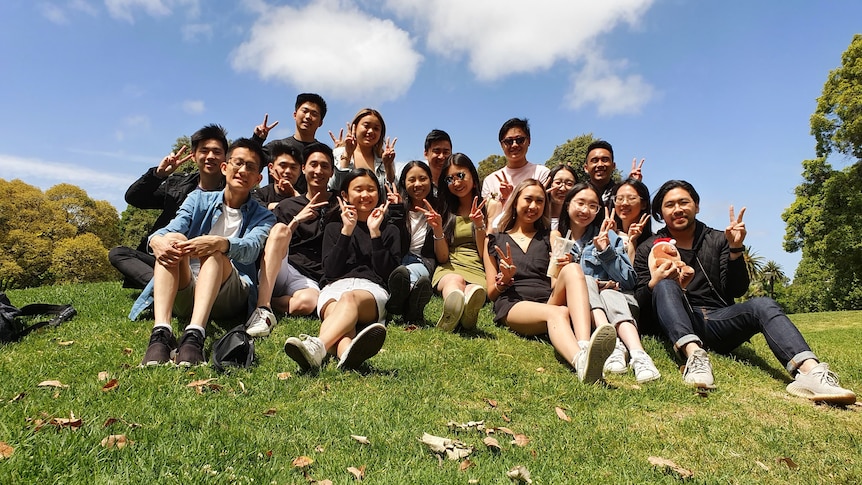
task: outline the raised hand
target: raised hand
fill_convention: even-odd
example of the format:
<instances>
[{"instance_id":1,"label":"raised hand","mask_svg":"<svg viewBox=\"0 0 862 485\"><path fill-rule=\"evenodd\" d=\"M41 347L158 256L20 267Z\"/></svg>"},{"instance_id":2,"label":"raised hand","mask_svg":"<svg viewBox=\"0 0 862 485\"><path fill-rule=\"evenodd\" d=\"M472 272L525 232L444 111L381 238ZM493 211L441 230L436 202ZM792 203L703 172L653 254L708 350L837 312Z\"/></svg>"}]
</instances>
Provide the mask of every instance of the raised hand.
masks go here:
<instances>
[{"instance_id":1,"label":"raised hand","mask_svg":"<svg viewBox=\"0 0 862 485\"><path fill-rule=\"evenodd\" d=\"M430 226L436 235L438 229L442 231L442 218L439 213L435 211L432 205L425 199L421 200L427 209L428 210L423 210L428 226Z\"/></svg>"},{"instance_id":2,"label":"raised hand","mask_svg":"<svg viewBox=\"0 0 862 485\"><path fill-rule=\"evenodd\" d=\"M171 174L183 163L192 158L194 154L190 153L186 155L183 153L188 149L186 145L184 145L176 152L171 152L168 156L164 157L156 169L155 175L160 178L165 178Z\"/></svg>"},{"instance_id":3,"label":"raised hand","mask_svg":"<svg viewBox=\"0 0 862 485\"><path fill-rule=\"evenodd\" d=\"M382 157L384 164L389 164L394 163L395 158L396 154L395 149L395 145L397 141L397 137L393 138L391 142L388 136L385 141L383 150Z\"/></svg>"},{"instance_id":4,"label":"raised hand","mask_svg":"<svg viewBox=\"0 0 862 485\"><path fill-rule=\"evenodd\" d=\"M348 204L340 197L338 197L339 206L341 211L341 216L343 227L341 233L344 235L348 236L352 235L357 223L357 213L354 205Z\"/></svg>"},{"instance_id":5,"label":"raised hand","mask_svg":"<svg viewBox=\"0 0 862 485\"><path fill-rule=\"evenodd\" d=\"M286 176L277 181L277 186L280 193L285 195L289 197L293 197L296 193L294 188Z\"/></svg>"},{"instance_id":6,"label":"raised hand","mask_svg":"<svg viewBox=\"0 0 862 485\"><path fill-rule=\"evenodd\" d=\"M485 221L485 217L482 211L485 205L485 199L482 199L479 203L479 197L474 197L472 202L471 211L469 216L473 224L477 229L486 227Z\"/></svg>"},{"instance_id":7,"label":"raised hand","mask_svg":"<svg viewBox=\"0 0 862 485\"><path fill-rule=\"evenodd\" d=\"M506 252L504 253L499 246L495 245L495 250L499 258L497 281L498 285L508 285L513 279L517 269L513 262L511 252L510 244L507 241L506 246Z\"/></svg>"},{"instance_id":8,"label":"raised hand","mask_svg":"<svg viewBox=\"0 0 862 485\"><path fill-rule=\"evenodd\" d=\"M608 232L615 226L614 217L615 213L615 209L609 210L607 206L605 206L605 217L602 223L598 234L593 239L593 243L599 251L604 251L610 244Z\"/></svg>"},{"instance_id":9,"label":"raised hand","mask_svg":"<svg viewBox=\"0 0 862 485\"><path fill-rule=\"evenodd\" d=\"M747 232L743 219L746 208L744 207L740 210L738 216L734 217L734 208L732 204L729 209L729 215L730 223L725 230L725 235L730 248L738 248L743 247L743 243Z\"/></svg>"},{"instance_id":10,"label":"raised hand","mask_svg":"<svg viewBox=\"0 0 862 485\"><path fill-rule=\"evenodd\" d=\"M642 175L642 167L646 159L642 159L638 165L636 158L633 158L631 170L629 174L629 178L633 178L637 180L642 181L643 176Z\"/></svg>"},{"instance_id":11,"label":"raised hand","mask_svg":"<svg viewBox=\"0 0 862 485\"><path fill-rule=\"evenodd\" d=\"M328 201L318 202L320 195L319 191L312 198L296 215L293 219L300 223L312 220L318 217L317 209L328 205Z\"/></svg>"},{"instance_id":12,"label":"raised hand","mask_svg":"<svg viewBox=\"0 0 862 485\"><path fill-rule=\"evenodd\" d=\"M630 241L636 242L643 232L645 225L648 221L650 216L647 212L641 216L639 221L630 225L627 233L629 237Z\"/></svg>"},{"instance_id":13,"label":"raised hand","mask_svg":"<svg viewBox=\"0 0 862 485\"><path fill-rule=\"evenodd\" d=\"M499 183L500 189L500 197L502 202L508 199L511 195L514 189L513 185L510 182L507 177L504 171L499 174L495 175Z\"/></svg>"},{"instance_id":14,"label":"raised hand","mask_svg":"<svg viewBox=\"0 0 862 485\"><path fill-rule=\"evenodd\" d=\"M372 238L380 237L381 234L380 229L390 204L388 200L380 206L374 208L369 215L366 222L369 229L369 233Z\"/></svg>"},{"instance_id":15,"label":"raised hand","mask_svg":"<svg viewBox=\"0 0 862 485\"><path fill-rule=\"evenodd\" d=\"M402 202L401 196L397 188L395 183L385 183L384 186L386 190L387 194L387 201L392 204L397 204Z\"/></svg>"},{"instance_id":16,"label":"raised hand","mask_svg":"<svg viewBox=\"0 0 862 485\"><path fill-rule=\"evenodd\" d=\"M266 113L262 124L256 126L253 131L254 135L262 139L262 140L266 140L269 132L280 123L276 121L271 125L268 124L268 113Z\"/></svg>"}]
</instances>

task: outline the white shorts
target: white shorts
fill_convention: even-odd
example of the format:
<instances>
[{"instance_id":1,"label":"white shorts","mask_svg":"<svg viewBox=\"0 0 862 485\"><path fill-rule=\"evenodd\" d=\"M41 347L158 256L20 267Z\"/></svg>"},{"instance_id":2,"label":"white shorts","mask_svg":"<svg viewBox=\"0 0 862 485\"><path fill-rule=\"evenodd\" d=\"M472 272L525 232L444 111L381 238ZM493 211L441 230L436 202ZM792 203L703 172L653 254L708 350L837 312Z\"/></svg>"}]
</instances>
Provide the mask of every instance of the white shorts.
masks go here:
<instances>
[{"instance_id":1,"label":"white shorts","mask_svg":"<svg viewBox=\"0 0 862 485\"><path fill-rule=\"evenodd\" d=\"M310 288L319 292L320 290L318 282L306 276L301 273L289 263L286 257L282 263L273 288L273 296L277 297L282 296L293 296L297 291Z\"/></svg>"},{"instance_id":2,"label":"white shorts","mask_svg":"<svg viewBox=\"0 0 862 485\"><path fill-rule=\"evenodd\" d=\"M358 278L344 278L331 283L325 286L320 292L317 308L318 313L323 319L323 309L328 303L338 301L345 292L356 290L363 290L371 293L374 298L377 305L378 315L377 323L385 323L386 317L385 307L389 297L389 293L381 286L366 279Z\"/></svg>"}]
</instances>

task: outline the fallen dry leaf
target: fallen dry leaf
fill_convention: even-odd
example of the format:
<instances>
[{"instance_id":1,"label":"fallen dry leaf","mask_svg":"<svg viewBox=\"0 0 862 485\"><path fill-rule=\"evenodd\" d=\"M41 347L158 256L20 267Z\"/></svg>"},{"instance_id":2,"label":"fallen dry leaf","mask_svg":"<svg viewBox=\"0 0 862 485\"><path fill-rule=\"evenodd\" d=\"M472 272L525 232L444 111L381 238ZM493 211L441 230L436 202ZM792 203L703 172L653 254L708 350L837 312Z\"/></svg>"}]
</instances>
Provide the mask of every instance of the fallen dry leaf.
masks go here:
<instances>
[{"instance_id":1,"label":"fallen dry leaf","mask_svg":"<svg viewBox=\"0 0 862 485\"><path fill-rule=\"evenodd\" d=\"M665 472L672 472L677 474L680 478L685 479L693 477L693 472L677 465L672 461L659 457L651 456L647 459L652 465L663 468Z\"/></svg>"},{"instance_id":2,"label":"fallen dry leaf","mask_svg":"<svg viewBox=\"0 0 862 485\"><path fill-rule=\"evenodd\" d=\"M498 441L494 438L490 437L487 437L483 439L483 443L492 451L497 452L501 450L501 448Z\"/></svg>"},{"instance_id":3,"label":"fallen dry leaf","mask_svg":"<svg viewBox=\"0 0 862 485\"><path fill-rule=\"evenodd\" d=\"M450 420L447 424L448 428L453 431L468 431L472 429L481 432L485 431L484 421L470 421L466 423L458 423Z\"/></svg>"},{"instance_id":4,"label":"fallen dry leaf","mask_svg":"<svg viewBox=\"0 0 862 485\"><path fill-rule=\"evenodd\" d=\"M417 330L419 327L415 324L410 324L406 326L405 326L404 330L408 332L411 332Z\"/></svg>"},{"instance_id":5,"label":"fallen dry leaf","mask_svg":"<svg viewBox=\"0 0 862 485\"><path fill-rule=\"evenodd\" d=\"M475 450L461 441L431 435L424 432L420 441L428 446L431 451L439 455L446 454L447 458L451 460L459 460L468 456Z\"/></svg>"},{"instance_id":6,"label":"fallen dry leaf","mask_svg":"<svg viewBox=\"0 0 862 485\"><path fill-rule=\"evenodd\" d=\"M18 401L22 399L26 396L26 393L22 392L21 392L9 400L10 403Z\"/></svg>"},{"instance_id":7,"label":"fallen dry leaf","mask_svg":"<svg viewBox=\"0 0 862 485\"><path fill-rule=\"evenodd\" d=\"M511 442L511 444L521 447L525 446L529 444L530 440L526 435L522 434L516 434Z\"/></svg>"},{"instance_id":8,"label":"fallen dry leaf","mask_svg":"<svg viewBox=\"0 0 862 485\"><path fill-rule=\"evenodd\" d=\"M101 446L109 449L115 447L118 449L121 449L128 445L134 444L134 441L130 440L124 435L111 435L101 440Z\"/></svg>"},{"instance_id":9,"label":"fallen dry leaf","mask_svg":"<svg viewBox=\"0 0 862 485\"><path fill-rule=\"evenodd\" d=\"M541 373L545 372L545 368L541 367L540 367L536 369L536 372Z\"/></svg>"},{"instance_id":10,"label":"fallen dry leaf","mask_svg":"<svg viewBox=\"0 0 862 485\"><path fill-rule=\"evenodd\" d=\"M238 380L238 383L242 392L242 393L246 393L246 389L244 383L240 380Z\"/></svg>"},{"instance_id":11,"label":"fallen dry leaf","mask_svg":"<svg viewBox=\"0 0 862 485\"><path fill-rule=\"evenodd\" d=\"M488 403L490 407L495 408L497 407L498 403L496 400L490 399L486 399L484 400Z\"/></svg>"},{"instance_id":12,"label":"fallen dry leaf","mask_svg":"<svg viewBox=\"0 0 862 485\"><path fill-rule=\"evenodd\" d=\"M358 468L353 467L349 467L348 466L347 471L353 475L356 480L360 480L360 481L364 478L366 466L362 465Z\"/></svg>"},{"instance_id":13,"label":"fallen dry leaf","mask_svg":"<svg viewBox=\"0 0 862 485\"><path fill-rule=\"evenodd\" d=\"M277 378L280 380L286 380L292 377L291 373L289 372L281 372L277 374Z\"/></svg>"},{"instance_id":14,"label":"fallen dry leaf","mask_svg":"<svg viewBox=\"0 0 862 485\"><path fill-rule=\"evenodd\" d=\"M69 346L75 343L75 341L71 340L69 341L59 341L58 344L60 346Z\"/></svg>"},{"instance_id":15,"label":"fallen dry leaf","mask_svg":"<svg viewBox=\"0 0 862 485\"><path fill-rule=\"evenodd\" d=\"M103 424L103 428L107 427L117 422L118 420L117 418L109 417Z\"/></svg>"},{"instance_id":16,"label":"fallen dry leaf","mask_svg":"<svg viewBox=\"0 0 862 485\"><path fill-rule=\"evenodd\" d=\"M0 459L10 458L14 452L14 448L3 441L0 441Z\"/></svg>"},{"instance_id":17,"label":"fallen dry leaf","mask_svg":"<svg viewBox=\"0 0 862 485\"><path fill-rule=\"evenodd\" d=\"M495 427L497 428L493 428L497 431L514 436L515 434L513 431L506 427Z\"/></svg>"},{"instance_id":18,"label":"fallen dry leaf","mask_svg":"<svg viewBox=\"0 0 862 485\"><path fill-rule=\"evenodd\" d=\"M369 445L371 444L367 437L358 435L350 435L351 438L358 442L362 444Z\"/></svg>"},{"instance_id":19,"label":"fallen dry leaf","mask_svg":"<svg viewBox=\"0 0 862 485\"><path fill-rule=\"evenodd\" d=\"M291 463L293 467L304 468L311 465L315 461L311 458L306 456L300 456L295 458Z\"/></svg>"},{"instance_id":20,"label":"fallen dry leaf","mask_svg":"<svg viewBox=\"0 0 862 485\"><path fill-rule=\"evenodd\" d=\"M459 471L464 471L473 466L474 466L473 462L472 462L468 459L466 459L460 463L459 467Z\"/></svg>"},{"instance_id":21,"label":"fallen dry leaf","mask_svg":"<svg viewBox=\"0 0 862 485\"><path fill-rule=\"evenodd\" d=\"M571 421L571 418L569 418L563 409L559 407L555 407L555 411L557 415L560 419L564 421L569 422Z\"/></svg>"},{"instance_id":22,"label":"fallen dry leaf","mask_svg":"<svg viewBox=\"0 0 862 485\"><path fill-rule=\"evenodd\" d=\"M52 418L49 423L59 428L68 427L74 430L78 429L82 424L82 420L79 418L75 418L73 414L70 414L70 418Z\"/></svg>"},{"instance_id":23,"label":"fallen dry leaf","mask_svg":"<svg viewBox=\"0 0 862 485\"><path fill-rule=\"evenodd\" d=\"M118 380L116 379L111 379L102 387L102 391L104 392L108 392L114 390L118 385Z\"/></svg>"},{"instance_id":24,"label":"fallen dry leaf","mask_svg":"<svg viewBox=\"0 0 862 485\"><path fill-rule=\"evenodd\" d=\"M48 387L63 388L67 388L70 386L62 384L59 380L47 380L41 382L36 386L41 387Z\"/></svg>"},{"instance_id":25,"label":"fallen dry leaf","mask_svg":"<svg viewBox=\"0 0 862 485\"><path fill-rule=\"evenodd\" d=\"M322 453L325 451L325 447L322 445L317 445L314 449L314 451L318 453Z\"/></svg>"},{"instance_id":26,"label":"fallen dry leaf","mask_svg":"<svg viewBox=\"0 0 862 485\"><path fill-rule=\"evenodd\" d=\"M798 466L791 458L787 457L781 457L783 458L778 458L776 461L780 463L784 463L788 468L792 470L797 470Z\"/></svg>"},{"instance_id":27,"label":"fallen dry leaf","mask_svg":"<svg viewBox=\"0 0 862 485\"><path fill-rule=\"evenodd\" d=\"M110 375L108 371L102 371L98 373L97 379L99 382L104 381L109 379Z\"/></svg>"},{"instance_id":28,"label":"fallen dry leaf","mask_svg":"<svg viewBox=\"0 0 862 485\"><path fill-rule=\"evenodd\" d=\"M471 484L476 484L480 483L478 479L471 479L466 483Z\"/></svg>"},{"instance_id":29,"label":"fallen dry leaf","mask_svg":"<svg viewBox=\"0 0 862 485\"><path fill-rule=\"evenodd\" d=\"M757 460L755 460L755 463L762 468L762 469L766 471L770 471L770 469L768 466L761 462Z\"/></svg>"},{"instance_id":30,"label":"fallen dry leaf","mask_svg":"<svg viewBox=\"0 0 862 485\"><path fill-rule=\"evenodd\" d=\"M124 348L122 352L122 353L126 355L130 355L134 352L133 349L129 348Z\"/></svg>"},{"instance_id":31,"label":"fallen dry leaf","mask_svg":"<svg viewBox=\"0 0 862 485\"><path fill-rule=\"evenodd\" d=\"M272 417L276 415L277 414L277 410L274 408L270 408L265 411L264 411L263 415L267 417Z\"/></svg>"},{"instance_id":32,"label":"fallen dry leaf","mask_svg":"<svg viewBox=\"0 0 862 485\"><path fill-rule=\"evenodd\" d=\"M206 385L215 380L215 378L210 378L206 379L203 379L194 381L188 384L187 383L187 387L197 387Z\"/></svg>"},{"instance_id":33,"label":"fallen dry leaf","mask_svg":"<svg viewBox=\"0 0 862 485\"><path fill-rule=\"evenodd\" d=\"M321 485L333 485L333 482L327 479L325 479L323 480L311 482L312 484Z\"/></svg>"},{"instance_id":34,"label":"fallen dry leaf","mask_svg":"<svg viewBox=\"0 0 862 485\"><path fill-rule=\"evenodd\" d=\"M511 422L511 420L506 414L502 414L501 416L501 420L502 419L507 423Z\"/></svg>"},{"instance_id":35,"label":"fallen dry leaf","mask_svg":"<svg viewBox=\"0 0 862 485\"><path fill-rule=\"evenodd\" d=\"M532 481L530 477L530 474L526 467L522 465L518 465L507 472L507 476L513 481L520 483L532 484Z\"/></svg>"}]
</instances>

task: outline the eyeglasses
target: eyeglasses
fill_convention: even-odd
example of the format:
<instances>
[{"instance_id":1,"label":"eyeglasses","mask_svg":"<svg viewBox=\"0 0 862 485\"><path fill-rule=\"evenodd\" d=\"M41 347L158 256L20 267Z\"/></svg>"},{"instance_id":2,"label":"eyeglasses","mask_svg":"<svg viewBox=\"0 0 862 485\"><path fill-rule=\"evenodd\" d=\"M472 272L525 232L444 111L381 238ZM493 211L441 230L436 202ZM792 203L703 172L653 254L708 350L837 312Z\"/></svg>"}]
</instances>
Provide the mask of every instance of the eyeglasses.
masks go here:
<instances>
[{"instance_id":1,"label":"eyeglasses","mask_svg":"<svg viewBox=\"0 0 862 485\"><path fill-rule=\"evenodd\" d=\"M690 207L693 203L693 201L689 199L681 199L677 200L673 200L667 201L662 205L666 209L672 209L678 205L681 209L686 209Z\"/></svg>"},{"instance_id":2,"label":"eyeglasses","mask_svg":"<svg viewBox=\"0 0 862 485\"><path fill-rule=\"evenodd\" d=\"M578 211L582 211L586 209L593 213L597 213L599 209L599 205L594 203L589 203L579 200L573 200L572 204Z\"/></svg>"},{"instance_id":3,"label":"eyeglasses","mask_svg":"<svg viewBox=\"0 0 862 485\"><path fill-rule=\"evenodd\" d=\"M446 176L443 181L448 185L450 185L454 183L456 179L460 181L466 180L465 179L468 173L464 172L456 172L455 174Z\"/></svg>"},{"instance_id":4,"label":"eyeglasses","mask_svg":"<svg viewBox=\"0 0 862 485\"><path fill-rule=\"evenodd\" d=\"M238 171L243 170L243 166L247 172L259 172L259 167L257 163L253 161L248 161L238 158L231 158L229 161L231 166L232 166Z\"/></svg>"},{"instance_id":5,"label":"eyeglasses","mask_svg":"<svg viewBox=\"0 0 862 485\"><path fill-rule=\"evenodd\" d=\"M569 189L573 188L576 182L569 180L556 179L551 182L552 187L559 187L563 186Z\"/></svg>"},{"instance_id":6,"label":"eyeglasses","mask_svg":"<svg viewBox=\"0 0 862 485\"><path fill-rule=\"evenodd\" d=\"M514 144L516 143L519 145L524 145L527 139L526 137L522 136L518 137L510 138L505 138L500 142L503 144L508 147L510 147Z\"/></svg>"},{"instance_id":7,"label":"eyeglasses","mask_svg":"<svg viewBox=\"0 0 862 485\"><path fill-rule=\"evenodd\" d=\"M614 202L617 204L621 204L626 203L633 204L641 200L640 196L636 196L628 195L630 196L620 195L616 195L614 198Z\"/></svg>"}]
</instances>

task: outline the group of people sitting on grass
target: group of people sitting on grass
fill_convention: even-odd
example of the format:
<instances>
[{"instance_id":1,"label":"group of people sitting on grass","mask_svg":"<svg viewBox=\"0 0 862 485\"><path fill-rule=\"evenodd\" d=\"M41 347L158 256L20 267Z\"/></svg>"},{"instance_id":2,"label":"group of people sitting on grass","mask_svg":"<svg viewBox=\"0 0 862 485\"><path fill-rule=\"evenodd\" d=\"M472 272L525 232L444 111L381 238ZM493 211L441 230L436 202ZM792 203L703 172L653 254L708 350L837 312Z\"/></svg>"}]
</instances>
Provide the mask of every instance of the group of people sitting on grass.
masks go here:
<instances>
[{"instance_id":1,"label":"group of people sitting on grass","mask_svg":"<svg viewBox=\"0 0 862 485\"><path fill-rule=\"evenodd\" d=\"M697 220L700 201L696 188L681 179L664 182L652 198L642 181L641 166L635 159L628 177L616 184L613 148L606 140L591 143L583 167L590 180L579 181L575 170L566 164L550 169L527 161L531 130L525 119L512 118L503 124L497 136L508 164L480 181L474 162L464 153L453 153L449 134L433 129L425 140L425 161L411 161L396 175L394 139L389 140L382 115L374 109L361 109L339 134L330 133L335 150L314 138L326 115L326 103L318 94L299 94L295 106L296 134L263 145L273 125L266 116L250 138L240 138L229 145L223 127L208 125L192 135L190 145L170 154L128 188L126 201L137 208L163 210L151 233L137 249L118 247L110 251L110 260L125 276L125 285L143 289L129 316L134 320L151 307L155 324L141 365L201 365L209 320L245 320L249 336L268 337L279 315L318 315L322 322L318 336L301 335L286 339L284 352L305 371L321 367L329 354L336 357L338 368L355 369L379 352L385 341L387 319L399 314L405 323L425 323L425 307L435 292L443 298L437 327L446 332L475 329L481 308L491 299L495 322L523 336L546 335L557 352L586 384L603 381L605 373L633 372L639 384L660 378L660 373L641 344L640 333L664 334L684 360L683 381L705 389L715 386L708 350L727 354L759 332L793 378L786 390L818 402L855 403L855 393L841 387L835 374L814 355L802 335L772 299L756 298L736 303L750 285L743 254L746 231L743 208L736 214L731 206L728 227L718 231ZM652 247L673 242L678 260L653 258ZM171 323L173 315L189 322L177 342ZM195 160L199 171L180 175L177 168L188 160ZM665 223L654 235L650 219ZM268 167L269 183L263 181L263 168Z\"/></svg>"}]
</instances>

